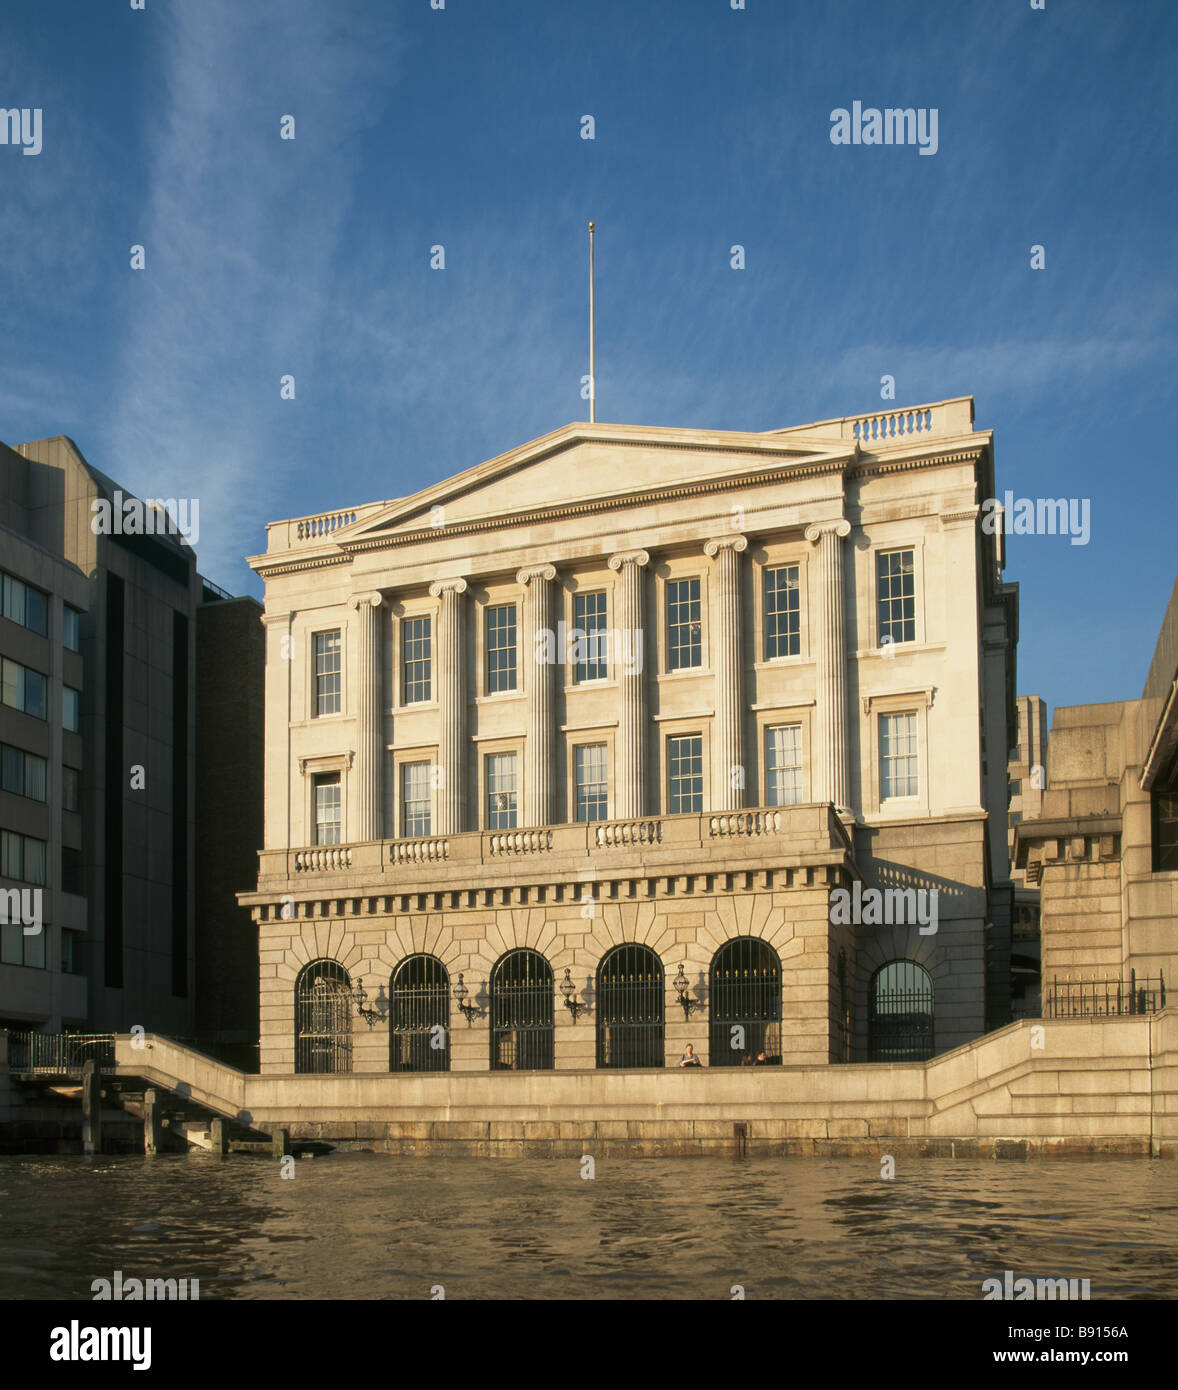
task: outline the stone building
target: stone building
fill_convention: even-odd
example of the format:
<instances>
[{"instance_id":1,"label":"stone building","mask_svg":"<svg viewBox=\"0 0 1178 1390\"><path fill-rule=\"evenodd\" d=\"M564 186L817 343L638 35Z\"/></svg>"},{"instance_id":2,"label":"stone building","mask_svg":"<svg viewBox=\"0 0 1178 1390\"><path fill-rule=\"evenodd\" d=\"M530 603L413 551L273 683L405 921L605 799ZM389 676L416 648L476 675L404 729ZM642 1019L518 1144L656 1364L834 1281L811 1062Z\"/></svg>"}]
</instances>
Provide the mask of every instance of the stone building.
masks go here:
<instances>
[{"instance_id":1,"label":"stone building","mask_svg":"<svg viewBox=\"0 0 1178 1390\"><path fill-rule=\"evenodd\" d=\"M995 495L992 433L974 429L971 397L762 433L573 424L406 498L270 524L266 552L250 561L265 582L266 672L265 840L256 889L242 894L259 926L262 1073L673 1066L689 1041L707 1066L913 1059L954 1047L1009 1019L1007 763L1014 713L1017 587L1003 583L993 538L977 524L981 501ZM831 910L836 888L851 910Z\"/></svg>"},{"instance_id":2,"label":"stone building","mask_svg":"<svg viewBox=\"0 0 1178 1390\"><path fill-rule=\"evenodd\" d=\"M1013 906L1011 961L1012 975L1012 1013L1017 1017L1038 1017L1041 1005L1040 898L1038 886L1026 882L1025 871L1015 867L1015 829L1025 819L1034 819L1041 815L1046 777L1047 751L1047 706L1040 696L1032 695L1016 698L1017 728L1009 759L1008 845L1012 864Z\"/></svg>"},{"instance_id":3,"label":"stone building","mask_svg":"<svg viewBox=\"0 0 1178 1390\"><path fill-rule=\"evenodd\" d=\"M1172 984L1178 971L1178 678L1178 582L1170 598L1141 699L1056 709L1052 721L1045 788L1039 817L1016 826L1017 866L1040 891L1044 1013L1115 1013L1162 1003L1162 980Z\"/></svg>"}]
</instances>

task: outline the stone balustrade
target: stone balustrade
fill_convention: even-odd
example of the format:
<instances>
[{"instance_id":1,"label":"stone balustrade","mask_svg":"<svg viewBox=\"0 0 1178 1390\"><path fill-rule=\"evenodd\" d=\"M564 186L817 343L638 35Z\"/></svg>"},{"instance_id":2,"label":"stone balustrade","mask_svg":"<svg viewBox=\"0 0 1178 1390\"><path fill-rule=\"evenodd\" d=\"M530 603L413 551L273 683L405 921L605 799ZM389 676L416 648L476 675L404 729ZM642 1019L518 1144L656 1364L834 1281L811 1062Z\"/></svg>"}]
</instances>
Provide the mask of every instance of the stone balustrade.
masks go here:
<instances>
[{"instance_id":1,"label":"stone balustrade","mask_svg":"<svg viewBox=\"0 0 1178 1390\"><path fill-rule=\"evenodd\" d=\"M335 845L301 849L293 851L293 868L295 873L327 873L350 870L352 866L352 847L347 845Z\"/></svg>"}]
</instances>

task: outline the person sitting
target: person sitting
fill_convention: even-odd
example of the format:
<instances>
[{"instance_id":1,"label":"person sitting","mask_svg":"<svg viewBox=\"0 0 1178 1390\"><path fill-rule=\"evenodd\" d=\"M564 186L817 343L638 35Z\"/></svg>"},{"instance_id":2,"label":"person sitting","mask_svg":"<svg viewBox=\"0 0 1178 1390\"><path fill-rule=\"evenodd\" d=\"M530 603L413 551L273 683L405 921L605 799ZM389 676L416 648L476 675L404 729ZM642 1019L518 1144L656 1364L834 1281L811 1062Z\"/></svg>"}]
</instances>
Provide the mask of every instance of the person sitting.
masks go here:
<instances>
[{"instance_id":1,"label":"person sitting","mask_svg":"<svg viewBox=\"0 0 1178 1390\"><path fill-rule=\"evenodd\" d=\"M679 1067L699 1067L703 1065L694 1053L693 1044L687 1043L685 1046L685 1050L679 1062Z\"/></svg>"},{"instance_id":2,"label":"person sitting","mask_svg":"<svg viewBox=\"0 0 1178 1390\"><path fill-rule=\"evenodd\" d=\"M752 1053L745 1053L742 1057L740 1064L742 1066L749 1066L753 1064Z\"/></svg>"},{"instance_id":3,"label":"person sitting","mask_svg":"<svg viewBox=\"0 0 1178 1390\"><path fill-rule=\"evenodd\" d=\"M765 1051L763 1050L758 1052L755 1065L759 1066L770 1065L769 1060Z\"/></svg>"}]
</instances>

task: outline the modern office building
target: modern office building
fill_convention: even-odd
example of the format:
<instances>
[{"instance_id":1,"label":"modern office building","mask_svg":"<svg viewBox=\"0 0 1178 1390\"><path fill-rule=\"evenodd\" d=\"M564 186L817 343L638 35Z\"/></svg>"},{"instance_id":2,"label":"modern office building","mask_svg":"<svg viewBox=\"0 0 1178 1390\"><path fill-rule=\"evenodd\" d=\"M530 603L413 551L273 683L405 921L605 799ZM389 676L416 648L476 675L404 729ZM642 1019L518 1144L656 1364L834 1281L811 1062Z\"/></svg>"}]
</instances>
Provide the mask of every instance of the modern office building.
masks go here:
<instances>
[{"instance_id":1,"label":"modern office building","mask_svg":"<svg viewBox=\"0 0 1178 1390\"><path fill-rule=\"evenodd\" d=\"M1002 582L994 538L978 524L982 501L995 495L992 433L974 429L971 397L760 433L573 424L408 497L270 524L266 552L250 561L266 584L265 840L256 887L241 895L259 924L262 1073L642 1067L675 1064L689 1041L708 1066L914 1059L960 1045L1009 1017L1010 884L1007 853L1007 751L1013 742L1018 587Z\"/></svg>"},{"instance_id":2,"label":"modern office building","mask_svg":"<svg viewBox=\"0 0 1178 1390\"><path fill-rule=\"evenodd\" d=\"M1044 1013L1108 1013L1158 1007L1178 974L1178 582L1167 606L1141 699L1055 709L1048 748L1046 782L1040 815L1016 826L1017 866L1040 891Z\"/></svg>"}]
</instances>

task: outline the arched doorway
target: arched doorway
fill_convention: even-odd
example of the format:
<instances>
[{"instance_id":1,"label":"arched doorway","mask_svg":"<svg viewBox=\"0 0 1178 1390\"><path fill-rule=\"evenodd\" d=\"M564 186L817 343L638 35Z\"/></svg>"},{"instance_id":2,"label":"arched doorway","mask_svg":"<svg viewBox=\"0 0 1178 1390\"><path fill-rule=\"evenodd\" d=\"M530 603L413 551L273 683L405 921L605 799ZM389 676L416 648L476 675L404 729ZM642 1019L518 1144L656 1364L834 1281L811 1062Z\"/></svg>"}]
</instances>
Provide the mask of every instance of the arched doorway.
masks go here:
<instances>
[{"instance_id":1,"label":"arched doorway","mask_svg":"<svg viewBox=\"0 0 1178 1390\"><path fill-rule=\"evenodd\" d=\"M491 1013L491 1069L496 1070L545 1070L553 1068L554 992L552 968L544 957L531 949L517 949L506 954L495 964L490 981Z\"/></svg>"},{"instance_id":2,"label":"arched doorway","mask_svg":"<svg viewBox=\"0 0 1178 1390\"><path fill-rule=\"evenodd\" d=\"M450 1009L449 976L441 961L429 954L417 954L403 960L393 972L390 983L390 1072L431 1072L448 1071L450 1067Z\"/></svg>"},{"instance_id":3,"label":"arched doorway","mask_svg":"<svg viewBox=\"0 0 1178 1390\"><path fill-rule=\"evenodd\" d=\"M710 1029L709 1066L740 1066L746 1057L756 1064L761 1053L766 1054L761 1064L781 1065L781 969L778 954L768 943L758 938L745 937L731 940L721 946L712 959L709 980Z\"/></svg>"},{"instance_id":4,"label":"arched doorway","mask_svg":"<svg viewBox=\"0 0 1178 1390\"><path fill-rule=\"evenodd\" d=\"M665 993L664 972L658 955L647 946L629 943L615 947L604 956L597 969L597 1067L602 1068L664 1067L665 1063L664 1026Z\"/></svg>"},{"instance_id":5,"label":"arched doorway","mask_svg":"<svg viewBox=\"0 0 1178 1390\"><path fill-rule=\"evenodd\" d=\"M352 1060L352 1005L350 976L337 961L321 960L309 964L300 971L295 987L295 1072L302 1074L334 1074L350 1072Z\"/></svg>"},{"instance_id":6,"label":"arched doorway","mask_svg":"<svg viewBox=\"0 0 1178 1390\"><path fill-rule=\"evenodd\" d=\"M925 1061L934 1054L934 1022L933 989L931 978L922 966L910 960L896 960L879 967L872 979L869 1000L869 1060L885 1062Z\"/></svg>"}]
</instances>

